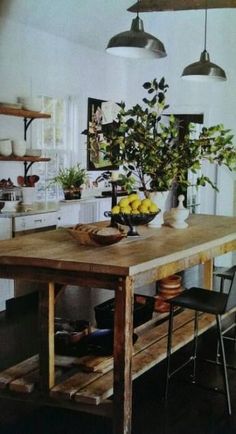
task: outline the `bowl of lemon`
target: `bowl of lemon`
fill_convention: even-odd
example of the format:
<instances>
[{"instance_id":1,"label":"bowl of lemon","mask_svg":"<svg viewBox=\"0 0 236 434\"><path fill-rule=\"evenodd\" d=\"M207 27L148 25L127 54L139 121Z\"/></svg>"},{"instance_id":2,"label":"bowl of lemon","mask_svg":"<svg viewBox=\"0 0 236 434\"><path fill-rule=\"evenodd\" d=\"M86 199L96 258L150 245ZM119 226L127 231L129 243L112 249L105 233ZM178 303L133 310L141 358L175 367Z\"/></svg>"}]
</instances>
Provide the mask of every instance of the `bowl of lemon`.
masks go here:
<instances>
[{"instance_id":1,"label":"bowl of lemon","mask_svg":"<svg viewBox=\"0 0 236 434\"><path fill-rule=\"evenodd\" d=\"M116 205L112 207L111 211L107 211L103 214L107 217L111 217L112 221L119 224L128 226L129 230L126 236L139 236L139 233L137 231L136 226L149 224L161 210L158 207L151 199L147 198L141 199L137 193L133 193L123 198Z\"/></svg>"}]
</instances>

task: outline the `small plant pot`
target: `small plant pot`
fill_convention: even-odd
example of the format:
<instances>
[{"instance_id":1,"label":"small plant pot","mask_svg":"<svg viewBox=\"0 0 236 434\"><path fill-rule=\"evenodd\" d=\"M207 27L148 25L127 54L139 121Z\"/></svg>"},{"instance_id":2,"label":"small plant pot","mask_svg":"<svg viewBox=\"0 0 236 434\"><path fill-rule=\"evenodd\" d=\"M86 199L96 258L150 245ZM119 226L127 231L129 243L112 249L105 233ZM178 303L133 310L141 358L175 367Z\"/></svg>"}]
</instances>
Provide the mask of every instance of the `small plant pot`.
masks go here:
<instances>
[{"instance_id":1,"label":"small plant pot","mask_svg":"<svg viewBox=\"0 0 236 434\"><path fill-rule=\"evenodd\" d=\"M71 188L69 189L64 189L64 194L65 200L73 200L80 199L81 197L81 189L79 188Z\"/></svg>"}]
</instances>

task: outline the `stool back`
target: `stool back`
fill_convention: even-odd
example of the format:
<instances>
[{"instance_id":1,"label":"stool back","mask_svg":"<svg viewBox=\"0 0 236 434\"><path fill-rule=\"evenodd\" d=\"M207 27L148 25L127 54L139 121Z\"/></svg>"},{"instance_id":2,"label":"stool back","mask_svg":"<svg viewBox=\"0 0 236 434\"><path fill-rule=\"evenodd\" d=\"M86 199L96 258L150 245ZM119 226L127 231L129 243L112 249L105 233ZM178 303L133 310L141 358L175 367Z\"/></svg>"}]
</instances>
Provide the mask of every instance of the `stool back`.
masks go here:
<instances>
[{"instance_id":1,"label":"stool back","mask_svg":"<svg viewBox=\"0 0 236 434\"><path fill-rule=\"evenodd\" d=\"M231 310L232 308L236 307L236 273L235 271L234 276L232 282L232 283L229 290L227 299L225 309L224 311L227 312Z\"/></svg>"}]
</instances>

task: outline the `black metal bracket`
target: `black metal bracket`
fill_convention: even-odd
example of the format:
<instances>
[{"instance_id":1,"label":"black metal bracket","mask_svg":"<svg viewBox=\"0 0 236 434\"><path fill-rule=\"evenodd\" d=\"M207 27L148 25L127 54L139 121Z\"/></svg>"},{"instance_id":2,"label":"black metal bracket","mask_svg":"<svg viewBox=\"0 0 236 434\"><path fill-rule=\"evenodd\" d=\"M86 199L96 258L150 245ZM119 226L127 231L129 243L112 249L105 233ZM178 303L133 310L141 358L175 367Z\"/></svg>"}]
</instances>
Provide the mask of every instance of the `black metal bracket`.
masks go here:
<instances>
[{"instance_id":1,"label":"black metal bracket","mask_svg":"<svg viewBox=\"0 0 236 434\"><path fill-rule=\"evenodd\" d=\"M24 118L24 139L26 142L27 136L27 130L34 119L35 118L31 118L29 119L25 117Z\"/></svg>"},{"instance_id":2,"label":"black metal bracket","mask_svg":"<svg viewBox=\"0 0 236 434\"><path fill-rule=\"evenodd\" d=\"M24 180L26 184L26 179L28 172L32 165L33 165L34 161L29 162L25 161L24 162Z\"/></svg>"}]
</instances>

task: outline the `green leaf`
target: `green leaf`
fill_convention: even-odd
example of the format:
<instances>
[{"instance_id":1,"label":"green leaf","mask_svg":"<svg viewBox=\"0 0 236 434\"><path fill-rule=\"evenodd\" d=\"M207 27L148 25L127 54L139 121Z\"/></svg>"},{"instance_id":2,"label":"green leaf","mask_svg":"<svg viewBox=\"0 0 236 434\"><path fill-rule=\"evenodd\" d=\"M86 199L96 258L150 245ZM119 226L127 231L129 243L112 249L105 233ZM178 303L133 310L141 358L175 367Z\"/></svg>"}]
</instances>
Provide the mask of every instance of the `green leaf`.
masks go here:
<instances>
[{"instance_id":1,"label":"green leaf","mask_svg":"<svg viewBox=\"0 0 236 434\"><path fill-rule=\"evenodd\" d=\"M151 87L151 83L149 82L145 82L143 85L144 89L149 89Z\"/></svg>"}]
</instances>

